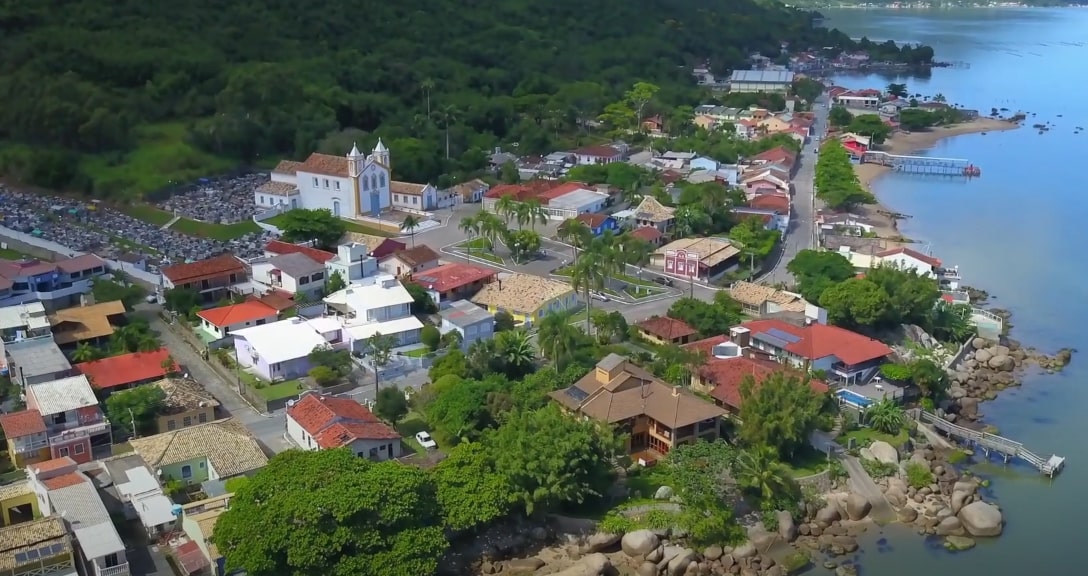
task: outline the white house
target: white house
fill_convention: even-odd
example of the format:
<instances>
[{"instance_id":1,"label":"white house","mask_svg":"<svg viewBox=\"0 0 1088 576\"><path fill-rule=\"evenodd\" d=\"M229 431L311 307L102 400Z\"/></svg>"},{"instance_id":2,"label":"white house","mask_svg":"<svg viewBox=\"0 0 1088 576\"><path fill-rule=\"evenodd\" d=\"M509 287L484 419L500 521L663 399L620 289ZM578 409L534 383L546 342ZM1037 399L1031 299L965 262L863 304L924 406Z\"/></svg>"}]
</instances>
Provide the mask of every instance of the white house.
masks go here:
<instances>
[{"instance_id":1,"label":"white house","mask_svg":"<svg viewBox=\"0 0 1088 576\"><path fill-rule=\"evenodd\" d=\"M338 273L346 285L377 273L379 264L376 258L370 255L368 245L358 242L350 242L338 246L336 256L325 263L326 274L329 279Z\"/></svg>"},{"instance_id":2,"label":"white house","mask_svg":"<svg viewBox=\"0 0 1088 576\"><path fill-rule=\"evenodd\" d=\"M422 184L394 181L391 184L392 203L395 209L418 212L435 210L453 205L459 196L449 189L439 192L432 184Z\"/></svg>"},{"instance_id":3,"label":"white house","mask_svg":"<svg viewBox=\"0 0 1088 576\"><path fill-rule=\"evenodd\" d=\"M233 332L247 328L276 322L278 318L277 310L259 301L247 301L242 303L203 310L198 313L200 320L200 329L216 340L225 338Z\"/></svg>"},{"instance_id":4,"label":"white house","mask_svg":"<svg viewBox=\"0 0 1088 576\"><path fill-rule=\"evenodd\" d=\"M387 273L363 279L363 283L355 283L325 298L326 312L337 317L343 326L352 351L362 353L368 347L367 340L376 333L394 337L398 346L418 343L423 324L411 314L411 305L414 299L397 279Z\"/></svg>"},{"instance_id":5,"label":"white house","mask_svg":"<svg viewBox=\"0 0 1088 576\"><path fill-rule=\"evenodd\" d=\"M415 247L395 252L381 260L379 267L383 272L398 277L403 277L437 267L439 263L439 255L426 245L422 244Z\"/></svg>"},{"instance_id":6,"label":"white house","mask_svg":"<svg viewBox=\"0 0 1088 576\"><path fill-rule=\"evenodd\" d=\"M462 349L467 349L473 342L492 338L494 334L494 315L487 310L466 300L458 300L450 303L448 307L440 311L441 321L440 332L444 335L450 332L458 332L461 336Z\"/></svg>"},{"instance_id":7,"label":"white house","mask_svg":"<svg viewBox=\"0 0 1088 576\"><path fill-rule=\"evenodd\" d=\"M44 306L41 302L33 302L29 303L13 305L0 308L0 341L11 342L18 340L52 336L51 325Z\"/></svg>"},{"instance_id":8,"label":"white house","mask_svg":"<svg viewBox=\"0 0 1088 576\"><path fill-rule=\"evenodd\" d=\"M836 96L834 99L835 104L842 106L849 109L879 109L881 99L879 94L870 93L876 91L849 91Z\"/></svg>"},{"instance_id":9,"label":"white house","mask_svg":"<svg viewBox=\"0 0 1088 576\"><path fill-rule=\"evenodd\" d=\"M351 399L308 392L297 401L291 401L286 411L286 432L288 437L303 450L313 451L346 447L359 457L377 461L393 459L401 457L401 437L395 430L380 420L366 407Z\"/></svg>"},{"instance_id":10,"label":"white house","mask_svg":"<svg viewBox=\"0 0 1088 576\"><path fill-rule=\"evenodd\" d=\"M315 153L311 154L305 162L281 161L271 174L271 181L255 189L255 202L258 208L311 209L327 209L337 217L354 218L374 214L391 206L391 193L390 153L380 139L370 155L365 156L355 147L344 157Z\"/></svg>"},{"instance_id":11,"label":"white house","mask_svg":"<svg viewBox=\"0 0 1088 576\"><path fill-rule=\"evenodd\" d=\"M336 348L344 345L343 328L338 319L323 317L308 320L296 317L263 325L246 328L233 332L236 357L239 365L267 381L288 380L306 375L312 366L308 356L315 348L329 346Z\"/></svg>"},{"instance_id":12,"label":"white house","mask_svg":"<svg viewBox=\"0 0 1088 576\"><path fill-rule=\"evenodd\" d=\"M718 169L720 163L713 159L703 156L692 158L689 163L691 171L705 170L709 171Z\"/></svg>"},{"instance_id":13,"label":"white house","mask_svg":"<svg viewBox=\"0 0 1088 576\"><path fill-rule=\"evenodd\" d=\"M908 248L900 247L875 254L881 265L891 265L903 270L915 270L920 276L936 277L943 264L940 260Z\"/></svg>"},{"instance_id":14,"label":"white house","mask_svg":"<svg viewBox=\"0 0 1088 576\"><path fill-rule=\"evenodd\" d=\"M277 290L293 294L318 295L323 291L326 279L326 266L301 252L297 252L268 257L260 257L250 261L252 281L270 290Z\"/></svg>"},{"instance_id":15,"label":"white house","mask_svg":"<svg viewBox=\"0 0 1088 576\"><path fill-rule=\"evenodd\" d=\"M573 151L572 154L576 156L578 165L583 165L606 164L614 162L620 162L624 160L625 151L619 147L614 145L597 145L584 147Z\"/></svg>"}]
</instances>

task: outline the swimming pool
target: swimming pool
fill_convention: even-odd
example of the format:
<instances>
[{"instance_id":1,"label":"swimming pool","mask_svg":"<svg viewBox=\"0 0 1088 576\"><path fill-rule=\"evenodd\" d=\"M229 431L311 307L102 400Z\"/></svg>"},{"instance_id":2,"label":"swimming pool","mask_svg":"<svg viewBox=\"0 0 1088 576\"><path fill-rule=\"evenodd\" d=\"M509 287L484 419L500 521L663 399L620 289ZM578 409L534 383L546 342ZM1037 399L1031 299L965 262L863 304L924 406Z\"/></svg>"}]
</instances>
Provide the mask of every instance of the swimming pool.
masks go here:
<instances>
[{"instance_id":1,"label":"swimming pool","mask_svg":"<svg viewBox=\"0 0 1088 576\"><path fill-rule=\"evenodd\" d=\"M862 395L846 389L840 389L835 393L841 401L855 407L863 409L867 408L876 403L874 400Z\"/></svg>"}]
</instances>

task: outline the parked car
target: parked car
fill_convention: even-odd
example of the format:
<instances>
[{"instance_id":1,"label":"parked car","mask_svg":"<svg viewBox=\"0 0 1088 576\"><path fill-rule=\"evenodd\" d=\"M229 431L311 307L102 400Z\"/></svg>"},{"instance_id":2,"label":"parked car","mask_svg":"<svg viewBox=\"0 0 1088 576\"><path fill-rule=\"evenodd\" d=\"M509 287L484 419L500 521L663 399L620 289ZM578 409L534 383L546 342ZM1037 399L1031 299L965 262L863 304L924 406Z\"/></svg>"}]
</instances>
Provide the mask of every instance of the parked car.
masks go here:
<instances>
[{"instance_id":1,"label":"parked car","mask_svg":"<svg viewBox=\"0 0 1088 576\"><path fill-rule=\"evenodd\" d=\"M611 299L607 295L601 292L597 291L590 291L590 296L595 299L603 302L607 302Z\"/></svg>"},{"instance_id":2,"label":"parked car","mask_svg":"<svg viewBox=\"0 0 1088 576\"><path fill-rule=\"evenodd\" d=\"M671 287L675 282L670 278L659 276L653 278L654 282L662 285Z\"/></svg>"},{"instance_id":3,"label":"parked car","mask_svg":"<svg viewBox=\"0 0 1088 576\"><path fill-rule=\"evenodd\" d=\"M427 431L420 431L415 434L415 438L420 445L425 449L429 450L437 448L437 444L431 436Z\"/></svg>"}]
</instances>

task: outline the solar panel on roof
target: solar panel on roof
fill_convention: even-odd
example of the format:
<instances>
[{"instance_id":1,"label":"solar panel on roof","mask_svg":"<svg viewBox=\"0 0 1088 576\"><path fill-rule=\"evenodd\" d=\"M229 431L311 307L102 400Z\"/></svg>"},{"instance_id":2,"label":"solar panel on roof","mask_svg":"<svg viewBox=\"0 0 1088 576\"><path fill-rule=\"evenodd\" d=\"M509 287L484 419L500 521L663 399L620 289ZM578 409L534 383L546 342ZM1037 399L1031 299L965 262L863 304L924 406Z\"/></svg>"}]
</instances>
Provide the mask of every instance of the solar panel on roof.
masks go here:
<instances>
[{"instance_id":1,"label":"solar panel on roof","mask_svg":"<svg viewBox=\"0 0 1088 576\"><path fill-rule=\"evenodd\" d=\"M776 328L772 328L767 331L767 334L785 341L792 344L799 342L801 338L789 333Z\"/></svg>"},{"instance_id":2,"label":"solar panel on roof","mask_svg":"<svg viewBox=\"0 0 1088 576\"><path fill-rule=\"evenodd\" d=\"M791 343L764 332L754 334L755 339L765 342L777 348L785 348Z\"/></svg>"},{"instance_id":3,"label":"solar panel on roof","mask_svg":"<svg viewBox=\"0 0 1088 576\"><path fill-rule=\"evenodd\" d=\"M24 564L29 561L26 553L20 552L14 555L15 560L17 564Z\"/></svg>"},{"instance_id":4,"label":"solar panel on roof","mask_svg":"<svg viewBox=\"0 0 1088 576\"><path fill-rule=\"evenodd\" d=\"M575 386L571 386L565 389L565 393L573 399L578 402L582 402L588 397L588 393Z\"/></svg>"}]
</instances>

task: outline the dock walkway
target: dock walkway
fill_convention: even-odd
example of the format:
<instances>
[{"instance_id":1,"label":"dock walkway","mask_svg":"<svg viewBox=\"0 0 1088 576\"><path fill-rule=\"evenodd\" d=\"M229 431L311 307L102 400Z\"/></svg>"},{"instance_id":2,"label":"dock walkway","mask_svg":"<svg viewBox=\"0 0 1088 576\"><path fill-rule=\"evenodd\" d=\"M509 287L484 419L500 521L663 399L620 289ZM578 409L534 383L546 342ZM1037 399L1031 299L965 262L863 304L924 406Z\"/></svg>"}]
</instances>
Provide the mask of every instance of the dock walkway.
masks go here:
<instances>
[{"instance_id":1,"label":"dock walkway","mask_svg":"<svg viewBox=\"0 0 1088 576\"><path fill-rule=\"evenodd\" d=\"M862 163L877 164L890 167L897 171L920 174L963 176L980 176L980 170L969 161L965 159L932 157L924 156L898 155L880 151L865 151L861 159Z\"/></svg>"},{"instance_id":2,"label":"dock walkway","mask_svg":"<svg viewBox=\"0 0 1088 576\"><path fill-rule=\"evenodd\" d=\"M1030 451L1020 443L997 435L969 429L952 423L932 413L923 411L919 409L908 410L908 415L912 418L982 450L988 455L992 452L1000 453L1006 463L1011 458L1018 458L1028 463L1044 474L1052 478L1064 468L1065 458L1055 455L1044 458Z\"/></svg>"}]
</instances>

